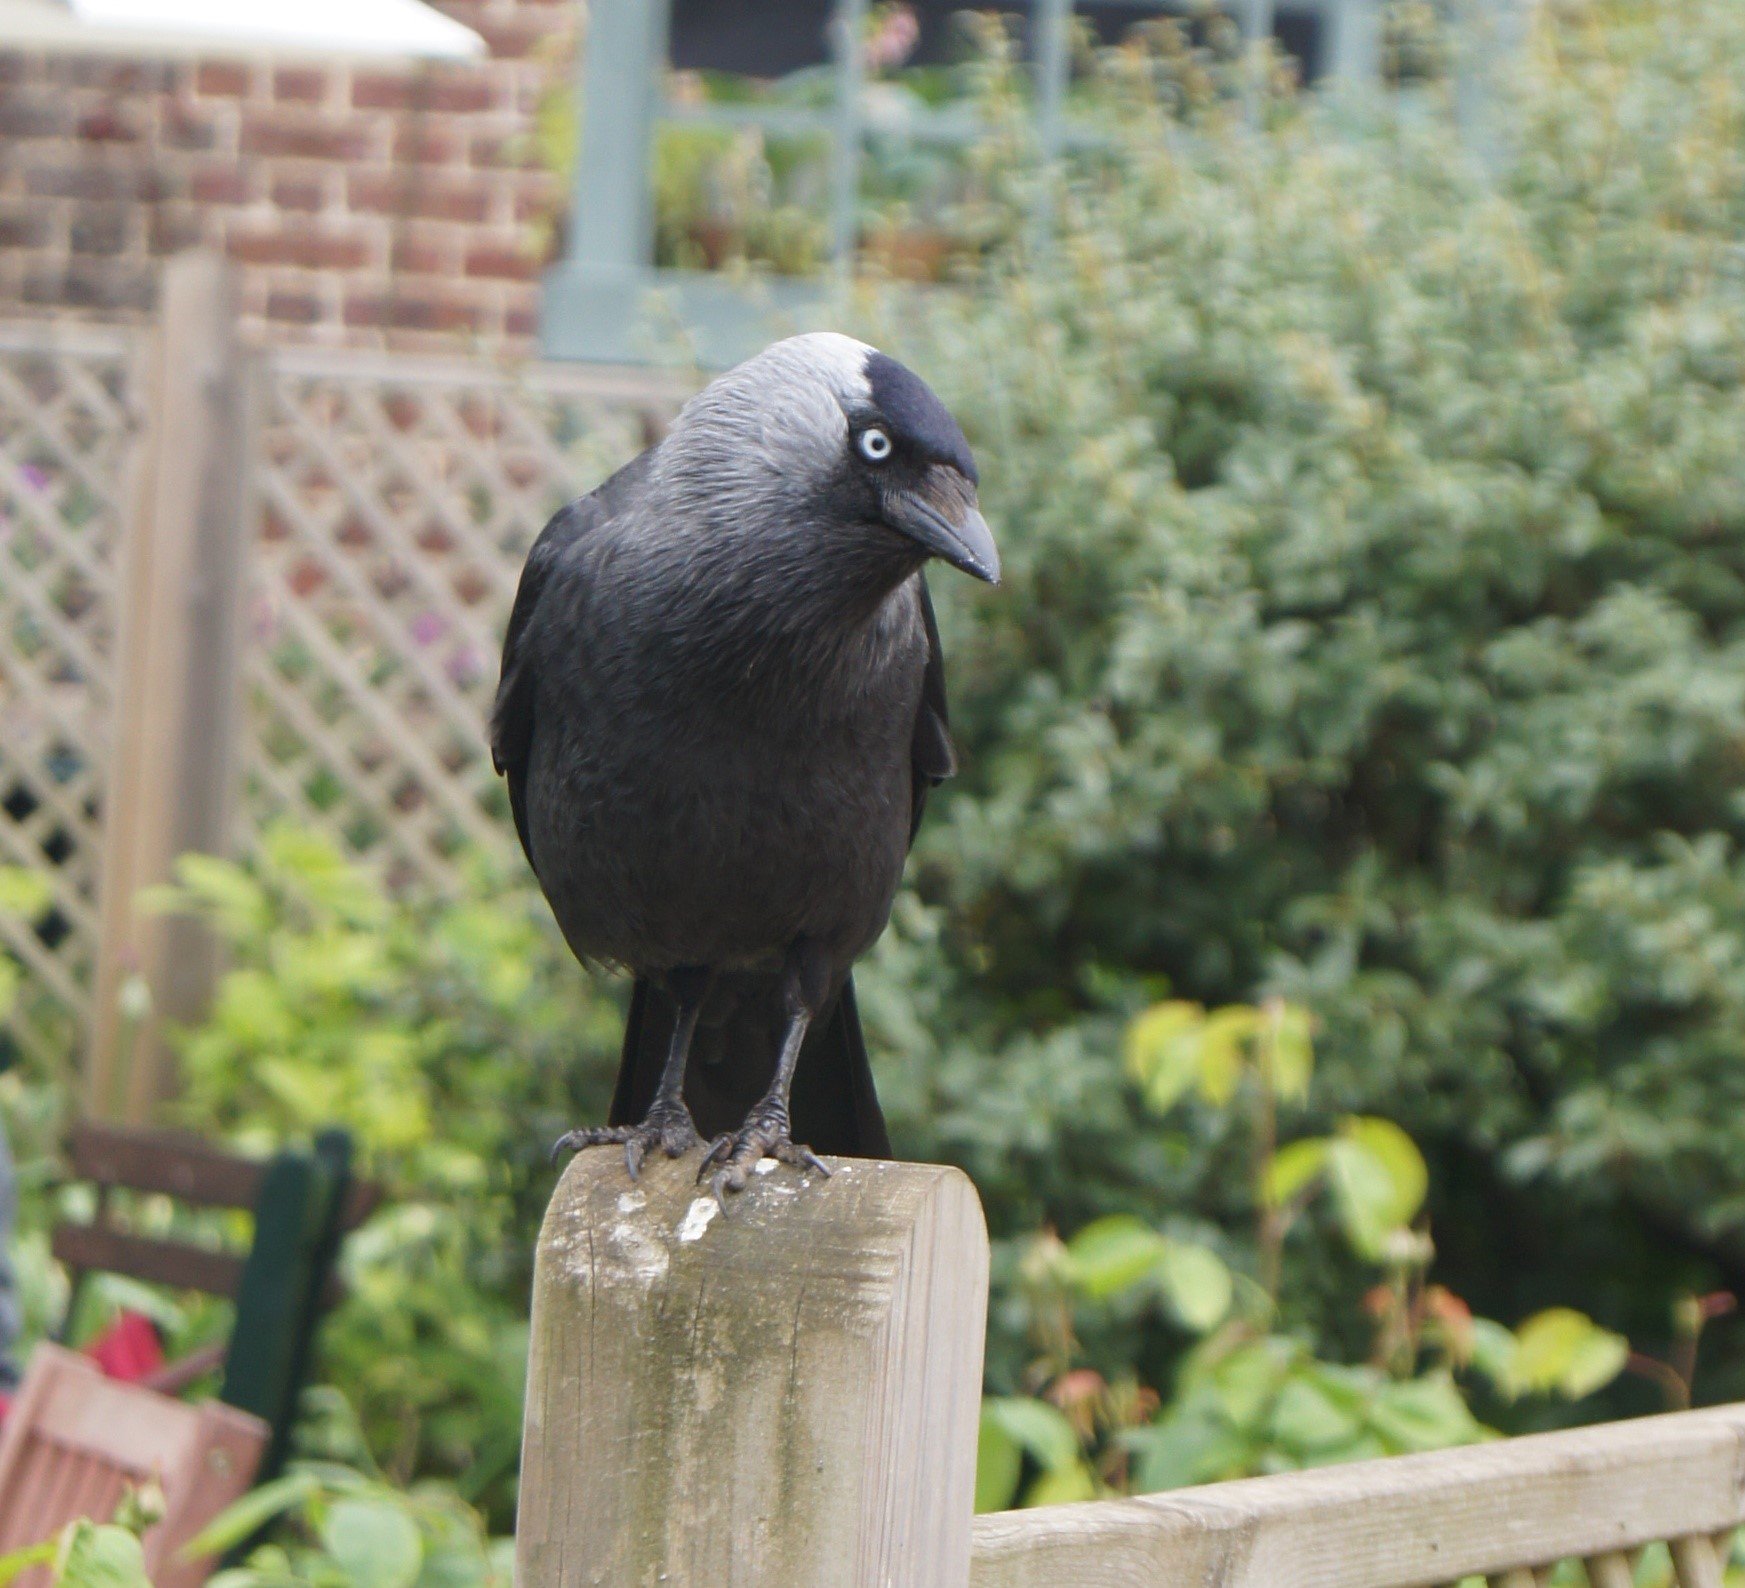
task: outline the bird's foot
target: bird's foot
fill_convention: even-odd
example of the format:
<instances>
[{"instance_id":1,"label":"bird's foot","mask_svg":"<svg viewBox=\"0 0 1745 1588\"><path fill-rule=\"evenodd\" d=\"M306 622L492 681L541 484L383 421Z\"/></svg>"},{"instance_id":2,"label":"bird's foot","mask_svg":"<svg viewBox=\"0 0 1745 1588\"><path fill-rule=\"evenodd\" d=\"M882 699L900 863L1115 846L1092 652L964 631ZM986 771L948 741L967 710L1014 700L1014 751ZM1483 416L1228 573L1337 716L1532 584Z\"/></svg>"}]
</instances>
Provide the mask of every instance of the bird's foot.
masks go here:
<instances>
[{"instance_id":1,"label":"bird's foot","mask_svg":"<svg viewBox=\"0 0 1745 1588\"><path fill-rule=\"evenodd\" d=\"M809 1147L793 1142L786 1109L757 1107L737 1131L721 1135L711 1145L698 1171L699 1184L708 1177L715 1197L725 1211L725 1194L743 1189L753 1171L764 1157L818 1172L828 1178L831 1171Z\"/></svg>"},{"instance_id":2,"label":"bird's foot","mask_svg":"<svg viewBox=\"0 0 1745 1588\"><path fill-rule=\"evenodd\" d=\"M669 1105L657 1103L640 1125L584 1128L569 1131L553 1145L551 1156L554 1161L561 1153L602 1145L623 1145L627 1170L631 1179L636 1180L646 1156L657 1147L670 1158L678 1158L702 1142L688 1110L682 1102Z\"/></svg>"}]
</instances>

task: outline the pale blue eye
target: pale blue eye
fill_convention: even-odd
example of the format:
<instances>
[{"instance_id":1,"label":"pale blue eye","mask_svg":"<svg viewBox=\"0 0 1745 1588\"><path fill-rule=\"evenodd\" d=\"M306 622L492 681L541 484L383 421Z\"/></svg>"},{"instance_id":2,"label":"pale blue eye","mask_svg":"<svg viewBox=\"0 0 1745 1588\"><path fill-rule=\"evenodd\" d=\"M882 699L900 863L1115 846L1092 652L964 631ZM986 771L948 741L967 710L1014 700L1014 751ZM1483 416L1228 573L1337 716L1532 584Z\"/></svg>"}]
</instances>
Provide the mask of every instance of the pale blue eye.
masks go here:
<instances>
[{"instance_id":1,"label":"pale blue eye","mask_svg":"<svg viewBox=\"0 0 1745 1588\"><path fill-rule=\"evenodd\" d=\"M861 432L858 437L858 448L861 454L867 461L877 463L884 461L891 455L893 444L888 434L883 430L873 426Z\"/></svg>"}]
</instances>

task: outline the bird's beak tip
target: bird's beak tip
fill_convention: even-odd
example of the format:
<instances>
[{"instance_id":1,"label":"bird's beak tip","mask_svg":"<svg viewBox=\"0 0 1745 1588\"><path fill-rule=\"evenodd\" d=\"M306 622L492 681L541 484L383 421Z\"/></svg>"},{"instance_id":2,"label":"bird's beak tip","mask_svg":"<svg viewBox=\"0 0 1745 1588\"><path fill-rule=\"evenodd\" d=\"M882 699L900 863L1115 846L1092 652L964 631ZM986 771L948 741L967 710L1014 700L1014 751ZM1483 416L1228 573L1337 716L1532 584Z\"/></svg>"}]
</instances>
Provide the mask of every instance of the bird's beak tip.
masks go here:
<instances>
[{"instance_id":1,"label":"bird's beak tip","mask_svg":"<svg viewBox=\"0 0 1745 1588\"><path fill-rule=\"evenodd\" d=\"M897 499L890 516L891 525L912 538L928 556L936 557L982 581L997 586L1001 577L1000 556L990 528L974 502L930 500L918 494L905 493Z\"/></svg>"},{"instance_id":2,"label":"bird's beak tip","mask_svg":"<svg viewBox=\"0 0 1745 1588\"><path fill-rule=\"evenodd\" d=\"M996 587L1001 583L1002 571L998 549L990 527L978 509L971 508L958 523L952 526L956 555L945 553L946 560L977 579Z\"/></svg>"}]
</instances>

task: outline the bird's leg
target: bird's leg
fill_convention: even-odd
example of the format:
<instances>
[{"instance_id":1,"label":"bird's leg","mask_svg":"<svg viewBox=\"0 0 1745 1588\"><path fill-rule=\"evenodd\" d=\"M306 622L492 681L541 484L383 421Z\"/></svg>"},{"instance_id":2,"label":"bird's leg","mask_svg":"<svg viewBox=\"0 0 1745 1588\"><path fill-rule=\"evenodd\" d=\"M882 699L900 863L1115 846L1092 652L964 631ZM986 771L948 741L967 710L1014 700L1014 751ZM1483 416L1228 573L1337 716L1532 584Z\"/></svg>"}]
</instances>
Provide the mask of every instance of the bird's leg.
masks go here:
<instances>
[{"instance_id":1,"label":"bird's leg","mask_svg":"<svg viewBox=\"0 0 1745 1588\"><path fill-rule=\"evenodd\" d=\"M682 1093L690 1048L710 979L707 971L688 969L672 971L666 981L678 1007L670 1045L648 1114L639 1125L586 1128L570 1131L553 1146L552 1155L596 1145L623 1144L630 1179L635 1180L649 1151L658 1146L670 1158L679 1157L701 1141Z\"/></svg>"},{"instance_id":2,"label":"bird's leg","mask_svg":"<svg viewBox=\"0 0 1745 1588\"><path fill-rule=\"evenodd\" d=\"M737 1131L717 1137L704 1159L698 1174L699 1182L715 1170L710 1185L725 1210L725 1192L741 1190L758 1163L766 1156L801 1167L811 1168L828 1177L831 1171L809 1148L792 1141L789 1098L802 1046L812 1020L828 994L828 964L811 945L796 945L785 966L783 994L787 1020L774 1074L765 1095L756 1103Z\"/></svg>"}]
</instances>

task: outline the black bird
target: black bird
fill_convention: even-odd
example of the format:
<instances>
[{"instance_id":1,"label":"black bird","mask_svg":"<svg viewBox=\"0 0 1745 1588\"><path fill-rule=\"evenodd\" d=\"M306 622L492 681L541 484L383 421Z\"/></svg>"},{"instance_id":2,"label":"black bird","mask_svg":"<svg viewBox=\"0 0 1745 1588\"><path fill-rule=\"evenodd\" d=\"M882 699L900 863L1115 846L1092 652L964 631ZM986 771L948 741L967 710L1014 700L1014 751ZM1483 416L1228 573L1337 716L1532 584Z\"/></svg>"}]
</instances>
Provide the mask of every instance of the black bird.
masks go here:
<instances>
[{"instance_id":1,"label":"black bird","mask_svg":"<svg viewBox=\"0 0 1745 1588\"><path fill-rule=\"evenodd\" d=\"M822 1169L812 1151L888 1157L889 1145L856 1012L850 967L882 931L929 788L954 772L938 633L921 566L932 557L997 583L999 554L976 502L977 468L958 423L926 385L898 361L839 334L788 338L715 380L687 404L664 439L548 523L528 556L510 621L491 733L523 846L569 944L580 959L628 967L636 978L609 1126L569 1132L555 1150L621 1142L632 1177L654 1146L676 1158L708 1133L716 1196L740 1188L763 1156Z\"/></svg>"}]
</instances>

